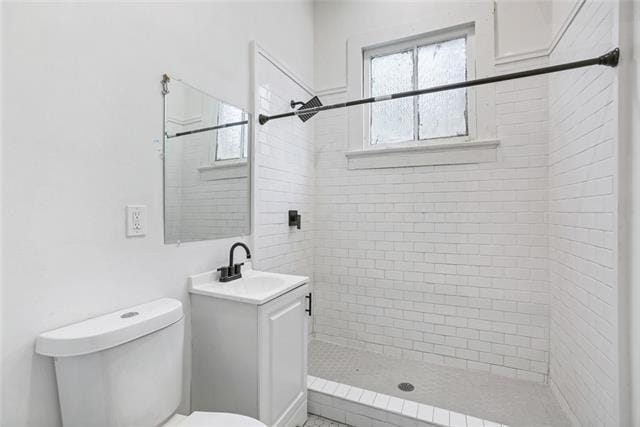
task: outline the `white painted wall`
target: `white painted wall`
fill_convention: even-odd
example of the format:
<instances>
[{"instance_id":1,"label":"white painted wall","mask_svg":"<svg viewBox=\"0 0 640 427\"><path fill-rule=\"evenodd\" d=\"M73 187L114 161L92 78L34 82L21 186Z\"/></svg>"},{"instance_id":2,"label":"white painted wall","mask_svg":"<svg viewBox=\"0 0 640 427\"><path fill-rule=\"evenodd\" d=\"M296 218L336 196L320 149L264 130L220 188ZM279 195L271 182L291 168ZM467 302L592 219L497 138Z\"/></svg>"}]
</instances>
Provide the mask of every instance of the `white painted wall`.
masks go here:
<instances>
[{"instance_id":1,"label":"white painted wall","mask_svg":"<svg viewBox=\"0 0 640 427\"><path fill-rule=\"evenodd\" d=\"M517 55L548 48L552 36L558 29L552 30L550 7L551 2L547 0L503 0L476 2L457 1L453 2L425 1L360 1L349 0L340 2L324 1L315 1L315 62L316 66L315 89L320 91L345 85L346 61L346 42L350 37L408 24L418 24L447 9L450 17L462 14L471 9L477 9L481 3L491 8L495 2L496 19L495 24L495 53L491 52L491 56ZM567 5L567 15L571 8L572 0L561 1Z\"/></svg>"},{"instance_id":2,"label":"white painted wall","mask_svg":"<svg viewBox=\"0 0 640 427\"><path fill-rule=\"evenodd\" d=\"M575 15L575 12L578 7L586 1L584 0L553 0L548 3L552 3L551 18L551 34L553 39L560 38L562 31L568 25Z\"/></svg>"},{"instance_id":3,"label":"white painted wall","mask_svg":"<svg viewBox=\"0 0 640 427\"><path fill-rule=\"evenodd\" d=\"M619 153L618 157L619 173L619 191L621 195L618 201L620 211L619 236L619 272L620 290L618 299L620 308L618 315L620 326L620 367L619 371L620 385L620 425L640 425L640 289L638 285L640 277L640 217L639 176L640 152L638 145L640 138L640 126L636 118L640 115L640 72L638 57L640 50L640 8L636 2L625 1L620 3L618 11L619 18L618 41L622 54L618 70L619 82L617 89L619 101L618 122Z\"/></svg>"},{"instance_id":4,"label":"white painted wall","mask_svg":"<svg viewBox=\"0 0 640 427\"><path fill-rule=\"evenodd\" d=\"M315 30L315 89L320 92L331 88L342 87L346 86L346 41L353 36L421 22L421 18L429 20L433 19L434 13L444 14L444 20L448 21L461 14L467 14L468 9L478 9L484 7L477 2L438 2L424 1L420 2L400 1L360 1L349 0L340 2L326 1L319 1L315 2L314 26ZM485 1L483 6L490 11L492 6L490 1Z\"/></svg>"},{"instance_id":5,"label":"white painted wall","mask_svg":"<svg viewBox=\"0 0 640 427\"><path fill-rule=\"evenodd\" d=\"M549 228L550 238L549 261L551 298L550 381L553 390L580 425L625 425L620 414L620 335L623 327L618 320L624 282L619 281L620 212L618 208L620 192L618 121L617 70L603 67L593 67L550 75L549 119ZM618 5L612 2L586 1L552 53L550 60L555 63L600 55L618 44Z\"/></svg>"},{"instance_id":6,"label":"white painted wall","mask_svg":"<svg viewBox=\"0 0 640 427\"><path fill-rule=\"evenodd\" d=\"M8 266L3 272L3 401L2 426L60 426L52 360L34 355L34 339L40 332L165 295L186 301L186 276L225 264L229 246L235 239L167 246L162 243L162 164L154 140L162 137L162 100L159 81L165 71L246 109L251 105L250 90L249 41L257 38L309 82L313 79L313 8L309 2L218 2L203 4L3 4L3 169L3 265ZM124 206L129 203L147 204L149 224L147 238L129 239L124 238ZM288 22L285 27L273 23Z\"/></svg>"},{"instance_id":7,"label":"white painted wall","mask_svg":"<svg viewBox=\"0 0 640 427\"><path fill-rule=\"evenodd\" d=\"M631 425L640 425L640 285L640 219L640 123L637 119L640 115L640 5L636 2L625 2L622 9L621 18L621 32L623 40L621 44L624 54L622 66L626 71L625 79L622 84L626 89L627 99L621 112L621 118L627 130L628 145L630 164L628 179L630 197L629 201L630 217L630 255L628 259L630 270L628 281L630 288L628 314L630 346L629 356L630 364L630 396L629 401Z\"/></svg>"},{"instance_id":8,"label":"white painted wall","mask_svg":"<svg viewBox=\"0 0 640 427\"><path fill-rule=\"evenodd\" d=\"M3 204L2 200L3 188L3 144L4 136L2 122L2 102L0 102L0 241L3 237L2 230L2 223ZM0 244L0 354L3 354L3 336L2 332L4 323L3 318L3 282L3 244ZM4 51L2 47L4 42L3 31L3 8L0 4L0 99L3 99L3 63ZM2 390L3 382L3 373L1 368L0 370L0 390ZM2 420L3 408L3 403L1 398L0 400L0 420Z\"/></svg>"},{"instance_id":9,"label":"white painted wall","mask_svg":"<svg viewBox=\"0 0 640 427\"><path fill-rule=\"evenodd\" d=\"M526 0L495 0L495 12L496 56L500 57L520 55L548 50L551 37L551 2L547 0L530 1Z\"/></svg>"}]
</instances>

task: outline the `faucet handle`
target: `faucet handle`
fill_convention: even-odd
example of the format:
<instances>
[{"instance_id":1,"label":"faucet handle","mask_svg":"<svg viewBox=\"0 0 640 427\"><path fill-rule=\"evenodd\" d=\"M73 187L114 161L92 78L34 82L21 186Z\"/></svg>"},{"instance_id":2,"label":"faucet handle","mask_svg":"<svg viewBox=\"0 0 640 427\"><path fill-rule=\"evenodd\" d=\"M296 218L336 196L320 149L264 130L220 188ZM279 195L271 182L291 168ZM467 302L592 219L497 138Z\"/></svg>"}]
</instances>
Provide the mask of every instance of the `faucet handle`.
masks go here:
<instances>
[{"instance_id":1,"label":"faucet handle","mask_svg":"<svg viewBox=\"0 0 640 427\"><path fill-rule=\"evenodd\" d=\"M234 264L233 269L234 270L233 273L235 275L237 275L241 273L242 265L243 267L244 263L245 262L241 263Z\"/></svg>"},{"instance_id":2,"label":"faucet handle","mask_svg":"<svg viewBox=\"0 0 640 427\"><path fill-rule=\"evenodd\" d=\"M227 278L230 274L230 270L231 268L227 266L223 266L219 268L216 270L220 272L220 279L224 279Z\"/></svg>"}]
</instances>

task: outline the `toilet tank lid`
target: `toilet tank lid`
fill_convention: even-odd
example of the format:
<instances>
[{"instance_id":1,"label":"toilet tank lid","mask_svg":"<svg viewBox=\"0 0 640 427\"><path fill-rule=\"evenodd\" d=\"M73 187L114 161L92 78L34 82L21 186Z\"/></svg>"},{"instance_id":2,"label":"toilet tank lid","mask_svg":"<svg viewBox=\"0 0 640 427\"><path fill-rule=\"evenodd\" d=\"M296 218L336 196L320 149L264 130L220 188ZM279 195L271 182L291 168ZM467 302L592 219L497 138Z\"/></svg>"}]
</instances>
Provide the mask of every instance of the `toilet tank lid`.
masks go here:
<instances>
[{"instance_id":1,"label":"toilet tank lid","mask_svg":"<svg viewBox=\"0 0 640 427\"><path fill-rule=\"evenodd\" d=\"M178 299L164 298L158 300L128 308L43 333L36 339L36 352L40 354L55 357L64 357L77 356L96 352L117 346L164 328L178 321L183 317L182 304Z\"/></svg>"}]
</instances>

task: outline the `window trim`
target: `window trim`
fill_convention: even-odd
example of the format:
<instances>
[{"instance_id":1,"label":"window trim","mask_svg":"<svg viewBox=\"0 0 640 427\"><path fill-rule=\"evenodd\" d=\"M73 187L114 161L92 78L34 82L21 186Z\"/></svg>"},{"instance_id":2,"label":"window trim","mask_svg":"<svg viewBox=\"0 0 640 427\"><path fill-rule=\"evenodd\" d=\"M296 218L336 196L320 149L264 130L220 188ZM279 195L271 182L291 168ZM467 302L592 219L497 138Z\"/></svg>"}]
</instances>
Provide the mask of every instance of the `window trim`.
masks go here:
<instances>
[{"instance_id":1,"label":"window trim","mask_svg":"<svg viewBox=\"0 0 640 427\"><path fill-rule=\"evenodd\" d=\"M345 153L347 164L347 169L351 170L366 169L376 169L406 167L432 166L462 164L474 164L498 161L500 141L496 139L483 140L458 142L449 142L438 144L428 144L409 147L394 147L379 149L350 151Z\"/></svg>"},{"instance_id":2,"label":"window trim","mask_svg":"<svg viewBox=\"0 0 640 427\"><path fill-rule=\"evenodd\" d=\"M363 97L371 97L371 58L411 50L422 46L460 38L466 38L466 69L467 80L474 79L476 75L475 32L475 26L466 24L441 29L434 31L370 46L362 47L362 85ZM418 118L418 109L414 108L414 140L393 143L375 144L370 144L371 118L371 105L365 106L362 112L363 145L361 149L365 151L388 148L412 147L426 145L436 145L446 143L453 143L473 141L477 138L476 91L467 89L467 118L468 134L463 136L454 136L424 139L420 139L416 131L419 127ZM414 60L414 71L413 78L417 78L417 62ZM418 98L414 97L414 106Z\"/></svg>"}]
</instances>

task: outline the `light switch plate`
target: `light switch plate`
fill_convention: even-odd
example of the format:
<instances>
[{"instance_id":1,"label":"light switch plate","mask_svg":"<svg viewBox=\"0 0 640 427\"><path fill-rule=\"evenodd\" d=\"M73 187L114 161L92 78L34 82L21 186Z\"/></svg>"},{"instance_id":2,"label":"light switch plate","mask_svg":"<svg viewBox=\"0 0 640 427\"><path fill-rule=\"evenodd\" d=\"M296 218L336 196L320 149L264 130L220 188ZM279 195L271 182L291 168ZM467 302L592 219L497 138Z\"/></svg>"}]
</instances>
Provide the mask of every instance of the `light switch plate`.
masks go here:
<instances>
[{"instance_id":1,"label":"light switch plate","mask_svg":"<svg viewBox=\"0 0 640 427\"><path fill-rule=\"evenodd\" d=\"M146 206L144 205L126 205L126 219L127 237L146 236L146 221L147 223Z\"/></svg>"}]
</instances>

